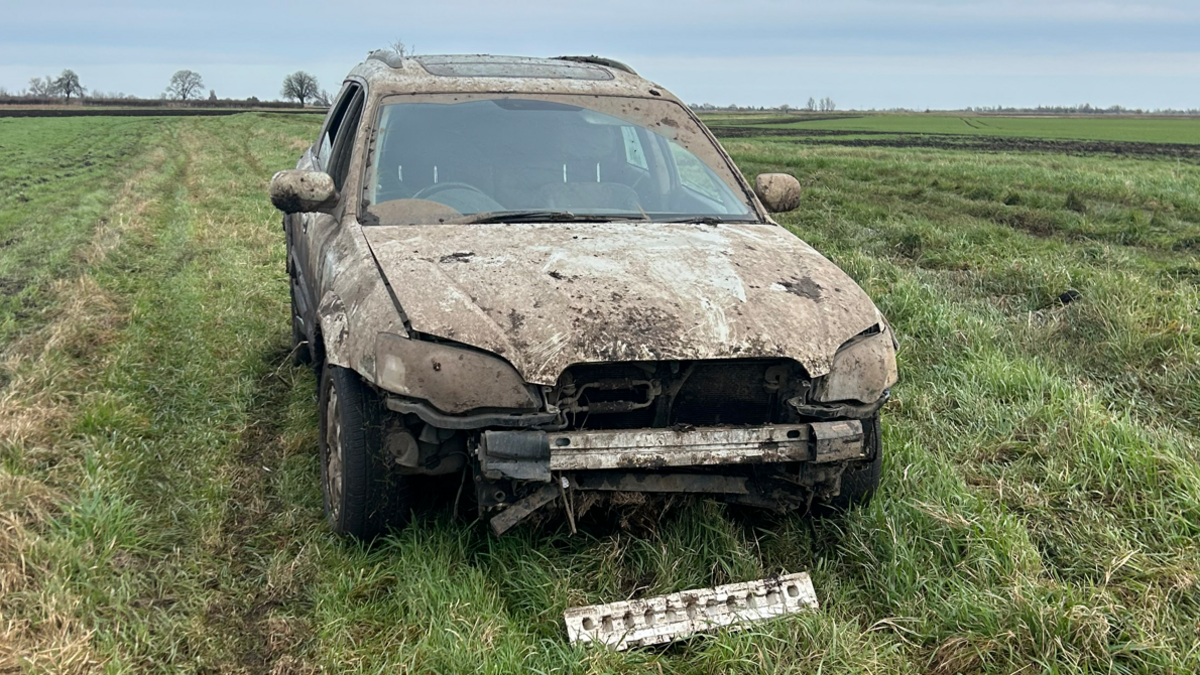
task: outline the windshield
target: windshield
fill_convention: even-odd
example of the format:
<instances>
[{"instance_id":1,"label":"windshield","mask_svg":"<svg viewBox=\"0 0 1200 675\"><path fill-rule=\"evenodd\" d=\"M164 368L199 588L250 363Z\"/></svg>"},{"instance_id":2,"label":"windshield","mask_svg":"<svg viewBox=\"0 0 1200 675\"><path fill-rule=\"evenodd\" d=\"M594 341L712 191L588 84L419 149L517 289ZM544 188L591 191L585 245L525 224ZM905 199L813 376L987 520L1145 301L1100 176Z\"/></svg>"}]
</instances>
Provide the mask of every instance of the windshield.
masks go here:
<instances>
[{"instance_id":1,"label":"windshield","mask_svg":"<svg viewBox=\"0 0 1200 675\"><path fill-rule=\"evenodd\" d=\"M367 212L382 225L472 221L597 219L745 221L757 220L727 162L683 108L674 102L597 96L459 95L391 96L382 107L366 190Z\"/></svg>"}]
</instances>

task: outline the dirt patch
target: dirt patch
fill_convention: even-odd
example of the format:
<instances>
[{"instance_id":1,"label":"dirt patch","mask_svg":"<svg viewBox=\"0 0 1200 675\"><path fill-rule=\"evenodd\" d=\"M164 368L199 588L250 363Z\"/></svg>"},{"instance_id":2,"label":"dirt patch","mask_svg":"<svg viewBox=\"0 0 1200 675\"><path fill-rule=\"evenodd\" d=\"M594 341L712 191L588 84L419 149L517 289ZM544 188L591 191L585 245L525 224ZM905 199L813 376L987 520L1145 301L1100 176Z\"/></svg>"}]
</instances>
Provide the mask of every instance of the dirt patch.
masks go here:
<instances>
[{"instance_id":1,"label":"dirt patch","mask_svg":"<svg viewBox=\"0 0 1200 675\"><path fill-rule=\"evenodd\" d=\"M760 119L741 119L737 120L737 125L759 125L782 124L789 124L801 122L811 122L833 120L857 119L864 116L861 115L792 115L794 116L772 117L764 117ZM719 127L722 128L737 128L735 127Z\"/></svg>"},{"instance_id":2,"label":"dirt patch","mask_svg":"<svg viewBox=\"0 0 1200 675\"><path fill-rule=\"evenodd\" d=\"M474 257L474 253L469 251L459 251L461 252L456 252L443 256L439 260L439 262L444 264L458 262L469 262Z\"/></svg>"},{"instance_id":3,"label":"dirt patch","mask_svg":"<svg viewBox=\"0 0 1200 675\"><path fill-rule=\"evenodd\" d=\"M963 150L979 152L1036 152L1075 155L1112 155L1132 157L1170 158L1200 164L1200 145L1115 141L1070 140L939 134L915 134L891 132L799 129L757 129L750 127L716 127L712 130L719 138L795 138L797 143L817 145L836 145L854 147L918 148Z\"/></svg>"},{"instance_id":4,"label":"dirt patch","mask_svg":"<svg viewBox=\"0 0 1200 675\"><path fill-rule=\"evenodd\" d=\"M741 126L729 126L727 127L713 127L712 131L720 138L784 137L828 137L851 136L895 136L898 132L837 130L790 128L760 128Z\"/></svg>"},{"instance_id":5,"label":"dirt patch","mask_svg":"<svg viewBox=\"0 0 1200 675\"><path fill-rule=\"evenodd\" d=\"M883 139L849 139L832 144L856 147L916 147L936 149L955 149L979 152L1036 152L1075 155L1113 155L1140 158L1171 158L1200 164L1200 145L1104 141L1077 141L1017 138L987 137L914 137Z\"/></svg>"},{"instance_id":6,"label":"dirt patch","mask_svg":"<svg viewBox=\"0 0 1200 675\"><path fill-rule=\"evenodd\" d=\"M18 280L0 277L0 296L13 296L18 294L25 288L26 284Z\"/></svg>"},{"instance_id":7,"label":"dirt patch","mask_svg":"<svg viewBox=\"0 0 1200 675\"><path fill-rule=\"evenodd\" d=\"M1007 209L984 215L997 223L1016 229L1038 237L1049 237L1061 232L1054 218L1048 213L1042 211L1019 209Z\"/></svg>"},{"instance_id":8,"label":"dirt patch","mask_svg":"<svg viewBox=\"0 0 1200 675\"><path fill-rule=\"evenodd\" d=\"M779 282L789 293L815 301L819 301L822 296L822 287L808 276L799 279L793 278L792 280Z\"/></svg>"}]
</instances>

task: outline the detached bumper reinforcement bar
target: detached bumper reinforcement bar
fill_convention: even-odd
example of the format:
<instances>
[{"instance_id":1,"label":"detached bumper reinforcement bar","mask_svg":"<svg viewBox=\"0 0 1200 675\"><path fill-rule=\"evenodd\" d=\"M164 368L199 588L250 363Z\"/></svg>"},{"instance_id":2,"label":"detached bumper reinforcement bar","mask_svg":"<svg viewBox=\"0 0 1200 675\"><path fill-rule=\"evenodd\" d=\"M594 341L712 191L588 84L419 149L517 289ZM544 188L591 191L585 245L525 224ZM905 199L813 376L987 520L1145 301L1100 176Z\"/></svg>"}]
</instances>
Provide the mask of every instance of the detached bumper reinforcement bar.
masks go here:
<instances>
[{"instance_id":1,"label":"detached bumper reinforcement bar","mask_svg":"<svg viewBox=\"0 0 1200 675\"><path fill-rule=\"evenodd\" d=\"M804 572L760 580L687 591L651 598L567 609L564 616L570 642L599 642L621 650L633 647L670 642L699 632L764 620L819 607L814 588L808 574Z\"/></svg>"},{"instance_id":2,"label":"detached bumper reinforcement bar","mask_svg":"<svg viewBox=\"0 0 1200 675\"><path fill-rule=\"evenodd\" d=\"M825 462L864 457L865 449L861 422L852 420L806 424L753 427L719 427L686 429L646 429L555 432L548 434L551 471L579 471L613 469L644 469L808 461Z\"/></svg>"}]
</instances>

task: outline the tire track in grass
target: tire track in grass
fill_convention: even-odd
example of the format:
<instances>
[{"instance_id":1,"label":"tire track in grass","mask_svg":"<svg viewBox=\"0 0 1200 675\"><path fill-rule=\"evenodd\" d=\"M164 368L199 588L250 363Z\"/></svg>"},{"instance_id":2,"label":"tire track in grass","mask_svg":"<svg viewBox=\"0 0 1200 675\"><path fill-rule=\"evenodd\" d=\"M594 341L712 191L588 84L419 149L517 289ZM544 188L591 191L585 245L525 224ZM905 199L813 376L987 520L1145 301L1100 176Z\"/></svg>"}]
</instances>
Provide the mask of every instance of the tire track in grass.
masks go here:
<instances>
[{"instance_id":1,"label":"tire track in grass","mask_svg":"<svg viewBox=\"0 0 1200 675\"><path fill-rule=\"evenodd\" d=\"M261 365L272 370L259 377L248 417L235 448L236 464L231 467L231 508L221 527L227 534L227 566L232 576L241 578L247 594L231 616L217 620L233 644L237 666L249 672L306 672L311 670L296 654L313 632L305 618L295 614L307 614L308 602L297 589L281 590L270 582L270 571L246 561L248 557L270 556L270 548L278 548L278 540L264 534L263 527L289 508L286 497L281 496L272 475L286 460L285 423L278 412L287 408L290 392L302 387L295 372L284 372L277 367L288 360L289 350L280 347L265 354ZM285 536L302 537L302 532L290 531Z\"/></svg>"},{"instance_id":2,"label":"tire track in grass","mask_svg":"<svg viewBox=\"0 0 1200 675\"><path fill-rule=\"evenodd\" d=\"M247 164L228 154L224 136L251 140L241 153L290 151L286 130L252 135L253 118L173 122L155 152L155 162L133 181L88 250L86 283L66 289L83 302L53 325L33 353L37 370L6 391L5 406L14 402L13 391L32 392L56 413L50 426L28 417L41 432L24 438L5 438L2 504L0 667L87 673L102 665L115 671L302 672L308 668L289 653L301 646L308 630L286 601L304 590L289 567L311 548L302 535L318 531L275 496L281 459L279 408L304 373L276 369L286 354L285 297L277 220L263 197L266 179L246 181ZM300 470L310 462L297 455Z\"/></svg>"},{"instance_id":3,"label":"tire track in grass","mask_svg":"<svg viewBox=\"0 0 1200 675\"><path fill-rule=\"evenodd\" d=\"M169 162L156 143L164 130L148 121L136 132L138 149L116 153L100 142L91 147L109 161L103 181L91 185L86 193L64 189L51 212L60 216L67 229L39 259L30 258L27 273L44 277L67 272L77 275L58 278L48 285L54 301L47 307L48 322L5 346L2 368L9 380L0 399L0 523L0 617L0 673L15 670L67 672L88 672L103 663L86 610L86 598L72 584L78 561L72 548L72 526L81 510L89 508L89 481L94 473L74 434L95 370L108 358L110 344L128 319L123 297L98 284L95 274L115 249L142 234L148 205L143 186L155 184ZM61 143L73 144L70 133L85 135L86 129L59 129ZM101 545L96 557L105 558L112 551ZM89 236L70 227L91 229ZM37 170L31 172L28 180L38 180ZM55 263L71 259L66 269ZM106 200L108 205L89 218Z\"/></svg>"},{"instance_id":4,"label":"tire track in grass","mask_svg":"<svg viewBox=\"0 0 1200 675\"><path fill-rule=\"evenodd\" d=\"M245 180L259 162L247 145L254 130L253 118L183 121L178 142L186 167L173 200L178 212L161 239L171 243L158 254L161 281L145 299L158 310L145 314L146 341L141 352L159 356L137 366L146 369L142 380L155 382L155 392L144 403L160 419L174 417L159 444L165 459L149 469L154 482L168 487L169 496L141 494L158 519L175 524L171 539L188 554L189 562L176 578L187 591L191 616L164 631L167 635L145 655L161 654L174 644L187 645L193 665L218 672L305 671L306 667L293 653L311 631L292 606L303 603L303 587L280 581L287 565L305 552L305 535L320 532L302 518L303 530L290 525L298 521L286 502L277 497L272 476L283 462L279 413L298 374L278 368L287 356L284 285L277 282L283 268L277 217L265 204L265 180Z\"/></svg>"}]
</instances>

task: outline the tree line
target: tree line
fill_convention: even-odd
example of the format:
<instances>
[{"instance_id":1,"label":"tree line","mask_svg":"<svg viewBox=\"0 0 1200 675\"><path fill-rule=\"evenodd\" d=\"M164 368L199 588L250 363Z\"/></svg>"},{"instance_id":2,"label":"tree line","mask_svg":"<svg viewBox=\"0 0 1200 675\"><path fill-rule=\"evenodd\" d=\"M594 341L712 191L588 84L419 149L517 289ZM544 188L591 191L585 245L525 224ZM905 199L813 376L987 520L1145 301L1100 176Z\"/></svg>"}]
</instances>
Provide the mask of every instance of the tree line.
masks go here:
<instances>
[{"instance_id":1,"label":"tree line","mask_svg":"<svg viewBox=\"0 0 1200 675\"><path fill-rule=\"evenodd\" d=\"M792 111L801 110L811 112L832 112L837 110L837 105L831 97L823 97L819 101L811 96L804 107L798 108L785 103L772 108L748 106L740 106L736 104L732 104L723 107L714 105L710 103L694 104L689 106L695 110L708 111L722 110L727 111L761 111L774 110L786 113Z\"/></svg>"},{"instance_id":2,"label":"tree line","mask_svg":"<svg viewBox=\"0 0 1200 675\"><path fill-rule=\"evenodd\" d=\"M120 93L110 93L94 92L88 97L88 89L81 84L79 76L72 69L66 69L57 77L48 76L31 78L26 89L12 94L0 86L0 98L51 99L62 99L68 104L85 99L120 100L136 101L145 99ZM284 100L297 102L300 106L313 105L327 108L331 99L329 92L321 88L316 77L303 70L285 76L280 92ZM183 68L172 75L159 99L185 103L198 102L204 98L205 85L201 73ZM214 89L208 89L207 101L214 102L219 100ZM258 98L252 97L246 101L258 103Z\"/></svg>"}]
</instances>

